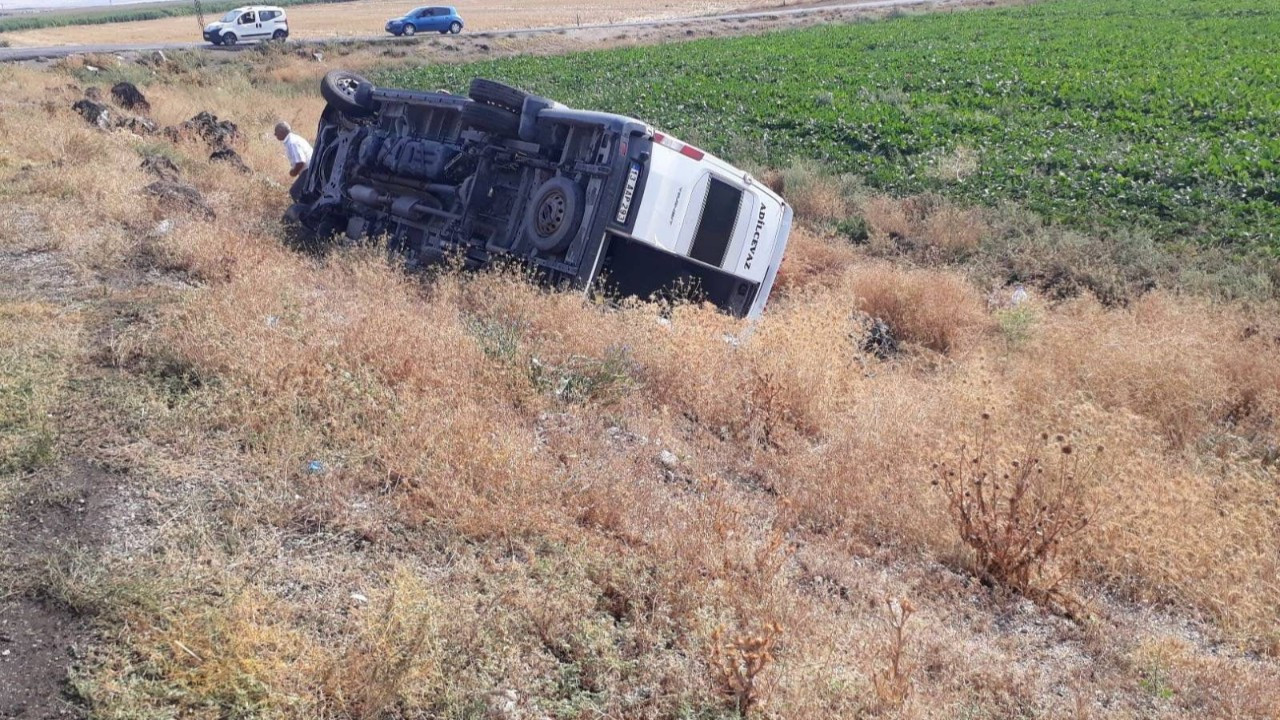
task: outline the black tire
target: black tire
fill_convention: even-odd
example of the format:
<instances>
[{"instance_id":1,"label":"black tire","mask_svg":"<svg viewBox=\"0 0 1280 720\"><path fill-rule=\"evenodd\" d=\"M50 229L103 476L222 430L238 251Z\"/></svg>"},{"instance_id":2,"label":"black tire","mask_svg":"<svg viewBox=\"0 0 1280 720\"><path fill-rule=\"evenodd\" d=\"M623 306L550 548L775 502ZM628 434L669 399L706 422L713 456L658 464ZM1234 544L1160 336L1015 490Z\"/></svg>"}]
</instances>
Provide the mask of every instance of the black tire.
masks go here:
<instances>
[{"instance_id":1,"label":"black tire","mask_svg":"<svg viewBox=\"0 0 1280 720\"><path fill-rule=\"evenodd\" d=\"M461 32L462 26L460 22L454 21L449 27L449 32L453 34L457 34Z\"/></svg>"},{"instance_id":2,"label":"black tire","mask_svg":"<svg viewBox=\"0 0 1280 720\"><path fill-rule=\"evenodd\" d=\"M488 132L511 137L515 137L518 133L520 116L506 109L478 102L472 102L465 105L462 110L461 117L464 126Z\"/></svg>"},{"instance_id":3,"label":"black tire","mask_svg":"<svg viewBox=\"0 0 1280 720\"><path fill-rule=\"evenodd\" d=\"M285 40L287 36L286 32L283 30L277 30L273 33L272 40L281 42Z\"/></svg>"},{"instance_id":4,"label":"black tire","mask_svg":"<svg viewBox=\"0 0 1280 720\"><path fill-rule=\"evenodd\" d=\"M515 113L522 112L525 100L529 94L515 88L495 81L475 77L470 83L468 95L474 101L505 109Z\"/></svg>"},{"instance_id":5,"label":"black tire","mask_svg":"<svg viewBox=\"0 0 1280 720\"><path fill-rule=\"evenodd\" d=\"M406 36L413 36L416 32L416 27L410 24L403 26L402 33Z\"/></svg>"},{"instance_id":6,"label":"black tire","mask_svg":"<svg viewBox=\"0 0 1280 720\"><path fill-rule=\"evenodd\" d=\"M228 46L234 46L238 40L237 36L233 33L228 33L221 34L221 44Z\"/></svg>"},{"instance_id":7,"label":"black tire","mask_svg":"<svg viewBox=\"0 0 1280 720\"><path fill-rule=\"evenodd\" d=\"M368 80L356 74L341 70L333 70L326 74L320 83L321 95L327 102L345 114L356 117L368 115L377 109L371 98L373 86Z\"/></svg>"},{"instance_id":8,"label":"black tire","mask_svg":"<svg viewBox=\"0 0 1280 720\"><path fill-rule=\"evenodd\" d=\"M584 194L580 185L565 177L556 177L544 183L535 191L526 211L525 220L525 236L534 247L545 253L554 253L562 251L570 244L581 223L584 209Z\"/></svg>"}]
</instances>

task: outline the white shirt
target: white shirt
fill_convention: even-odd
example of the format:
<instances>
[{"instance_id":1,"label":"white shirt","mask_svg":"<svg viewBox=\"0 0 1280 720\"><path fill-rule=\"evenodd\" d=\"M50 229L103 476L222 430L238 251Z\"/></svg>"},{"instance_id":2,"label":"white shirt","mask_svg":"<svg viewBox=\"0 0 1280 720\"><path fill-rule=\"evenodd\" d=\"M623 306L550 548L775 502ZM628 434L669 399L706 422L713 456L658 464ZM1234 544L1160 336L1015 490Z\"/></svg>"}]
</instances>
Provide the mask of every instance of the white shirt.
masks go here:
<instances>
[{"instance_id":1,"label":"white shirt","mask_svg":"<svg viewBox=\"0 0 1280 720\"><path fill-rule=\"evenodd\" d=\"M312 146L302 137L291 131L283 141L285 152L291 168L302 162L305 166L309 165L313 150Z\"/></svg>"}]
</instances>

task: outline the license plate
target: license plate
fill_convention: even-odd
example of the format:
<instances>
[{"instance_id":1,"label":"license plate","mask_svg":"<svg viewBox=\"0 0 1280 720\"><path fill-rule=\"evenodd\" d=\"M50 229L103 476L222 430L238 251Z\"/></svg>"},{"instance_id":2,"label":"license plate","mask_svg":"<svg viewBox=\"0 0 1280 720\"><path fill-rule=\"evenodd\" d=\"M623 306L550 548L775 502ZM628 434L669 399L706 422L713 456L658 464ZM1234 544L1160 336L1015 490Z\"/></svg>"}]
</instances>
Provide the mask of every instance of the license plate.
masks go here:
<instances>
[{"instance_id":1,"label":"license plate","mask_svg":"<svg viewBox=\"0 0 1280 720\"><path fill-rule=\"evenodd\" d=\"M632 162L627 181L621 200L616 218L617 223L622 224L626 222L641 170L641 166L637 163Z\"/></svg>"}]
</instances>

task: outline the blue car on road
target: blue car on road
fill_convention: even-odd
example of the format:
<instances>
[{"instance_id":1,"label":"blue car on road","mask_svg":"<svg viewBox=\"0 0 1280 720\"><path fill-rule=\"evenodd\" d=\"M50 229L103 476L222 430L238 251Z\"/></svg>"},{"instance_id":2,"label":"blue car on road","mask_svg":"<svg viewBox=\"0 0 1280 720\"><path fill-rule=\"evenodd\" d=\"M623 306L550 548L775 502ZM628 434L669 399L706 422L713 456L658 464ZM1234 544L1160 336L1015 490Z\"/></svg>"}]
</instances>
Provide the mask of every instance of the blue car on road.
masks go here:
<instances>
[{"instance_id":1,"label":"blue car on road","mask_svg":"<svg viewBox=\"0 0 1280 720\"><path fill-rule=\"evenodd\" d=\"M411 36L418 32L433 31L443 34L449 33L456 34L462 31L465 23L454 7L438 6L416 8L402 17L394 18L386 22L385 30L397 36Z\"/></svg>"}]
</instances>

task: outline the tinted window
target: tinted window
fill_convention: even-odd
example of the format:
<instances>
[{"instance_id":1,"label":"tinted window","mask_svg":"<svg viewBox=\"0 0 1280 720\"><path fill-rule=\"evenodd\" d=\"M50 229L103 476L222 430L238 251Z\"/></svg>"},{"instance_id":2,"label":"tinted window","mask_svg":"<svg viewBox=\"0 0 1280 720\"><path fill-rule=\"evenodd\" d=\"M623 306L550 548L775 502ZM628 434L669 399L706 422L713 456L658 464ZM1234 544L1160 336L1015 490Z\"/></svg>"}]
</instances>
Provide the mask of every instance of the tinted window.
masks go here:
<instances>
[{"instance_id":1,"label":"tinted window","mask_svg":"<svg viewBox=\"0 0 1280 720\"><path fill-rule=\"evenodd\" d=\"M720 266L722 262L736 224L743 193L738 189L720 180L711 178L699 225L689 255L695 259L713 266Z\"/></svg>"},{"instance_id":2,"label":"tinted window","mask_svg":"<svg viewBox=\"0 0 1280 720\"><path fill-rule=\"evenodd\" d=\"M239 22L241 24L251 24L255 22L254 16L254 12L246 12L240 17Z\"/></svg>"},{"instance_id":3,"label":"tinted window","mask_svg":"<svg viewBox=\"0 0 1280 720\"><path fill-rule=\"evenodd\" d=\"M259 15L261 21L268 21L273 19L279 14L275 11L261 11Z\"/></svg>"}]
</instances>

